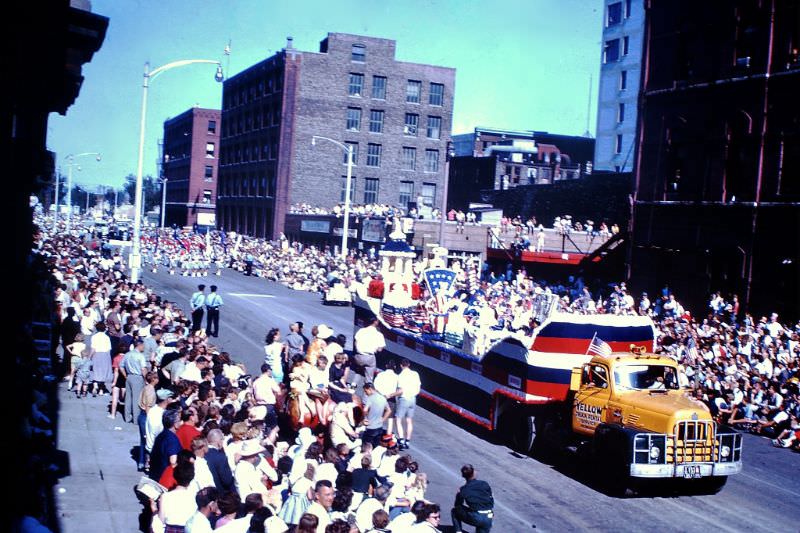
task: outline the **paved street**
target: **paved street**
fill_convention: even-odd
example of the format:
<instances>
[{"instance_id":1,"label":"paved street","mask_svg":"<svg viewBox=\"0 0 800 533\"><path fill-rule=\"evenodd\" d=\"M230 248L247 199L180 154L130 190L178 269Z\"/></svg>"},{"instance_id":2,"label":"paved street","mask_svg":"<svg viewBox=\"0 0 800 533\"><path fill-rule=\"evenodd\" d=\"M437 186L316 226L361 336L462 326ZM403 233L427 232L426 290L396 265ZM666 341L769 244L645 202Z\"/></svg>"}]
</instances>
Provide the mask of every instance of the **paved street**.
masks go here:
<instances>
[{"instance_id":1,"label":"paved street","mask_svg":"<svg viewBox=\"0 0 800 533\"><path fill-rule=\"evenodd\" d=\"M418 409L413 447L409 450L431 481L427 497L443 506L446 516L460 481L458 469L463 462L473 462L480 477L492 485L496 500L495 532L586 530L645 531L796 531L800 513L800 478L800 454L772 448L767 440L745 434L745 471L732 478L720 494L712 496L663 495L622 499L610 497L593 484L590 467L576 467L568 460L551 465L515 453L482 431L446 414ZM139 506L131 490L138 477L129 452L139 439L133 425L106 419L108 396L78 400L62 391L62 408L59 447L70 454L72 474L60 482L59 507L64 532L137 531ZM253 370L262 360L262 341L268 327L279 326L284 332L291 321L302 320L308 327L322 322L352 338L352 308L323 307L317 295L292 291L276 284L226 271L222 277L192 278L147 273L143 278L163 296L184 306L197 282L216 283L226 303L221 312L220 345Z\"/></svg>"},{"instance_id":2,"label":"paved street","mask_svg":"<svg viewBox=\"0 0 800 533\"><path fill-rule=\"evenodd\" d=\"M428 496L449 510L455 491L460 484L459 467L464 462L474 463L480 477L491 483L497 500L495 532L520 532L535 528L547 531L592 529L634 531L650 528L657 530L705 531L712 529L724 531L795 531L800 517L800 478L800 454L772 448L766 439L745 435L745 470L741 475L733 476L720 494L713 496L682 496L644 497L621 500L607 496L589 481L591 472L571 470L569 462L550 466L529 457L521 457L479 430L441 413L420 409L417 414L413 447L410 451L431 480ZM252 370L262 361L263 337L269 327L280 327L284 333L291 321L302 320L308 331L313 324L323 323L348 336L348 349L352 338L352 308L323 307L318 295L288 290L280 285L226 270L221 277L209 277L202 281L208 285L216 282L225 301L221 314L219 344ZM148 273L143 278L160 294L185 306L200 278L172 276L160 272L155 275Z\"/></svg>"}]
</instances>

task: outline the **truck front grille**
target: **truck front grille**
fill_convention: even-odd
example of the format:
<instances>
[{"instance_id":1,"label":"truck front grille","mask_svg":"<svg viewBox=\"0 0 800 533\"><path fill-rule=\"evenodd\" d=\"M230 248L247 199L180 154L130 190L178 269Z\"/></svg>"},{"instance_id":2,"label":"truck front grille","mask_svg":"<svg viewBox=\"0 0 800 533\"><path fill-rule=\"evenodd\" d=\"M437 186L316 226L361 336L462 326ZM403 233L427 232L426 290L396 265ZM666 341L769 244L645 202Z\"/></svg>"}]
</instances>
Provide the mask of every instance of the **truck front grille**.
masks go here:
<instances>
[{"instance_id":1,"label":"truck front grille","mask_svg":"<svg viewBox=\"0 0 800 533\"><path fill-rule=\"evenodd\" d=\"M715 460L715 423L711 421L681 421L676 424L673 434L667 440L667 451L666 455L668 463L676 463L711 462Z\"/></svg>"}]
</instances>

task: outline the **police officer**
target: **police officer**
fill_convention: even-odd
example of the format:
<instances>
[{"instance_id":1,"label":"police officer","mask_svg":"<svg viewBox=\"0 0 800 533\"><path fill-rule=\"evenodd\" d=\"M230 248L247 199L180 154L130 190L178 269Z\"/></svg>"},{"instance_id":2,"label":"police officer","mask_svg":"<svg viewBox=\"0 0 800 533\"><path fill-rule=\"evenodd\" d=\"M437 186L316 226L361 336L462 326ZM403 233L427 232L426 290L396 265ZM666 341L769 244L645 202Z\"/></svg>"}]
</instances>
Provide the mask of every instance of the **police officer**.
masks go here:
<instances>
[{"instance_id":1,"label":"police officer","mask_svg":"<svg viewBox=\"0 0 800 533\"><path fill-rule=\"evenodd\" d=\"M223 304L222 297L217 292L217 286L212 284L210 288L211 292L205 299L205 302L207 314L207 326L206 331L209 337L218 337L219 325L219 307Z\"/></svg>"},{"instance_id":2,"label":"police officer","mask_svg":"<svg viewBox=\"0 0 800 533\"><path fill-rule=\"evenodd\" d=\"M454 507L451 512L453 526L456 531L462 531L462 522L476 527L475 533L489 533L492 527L494 502L491 489L487 482L476 479L474 467L469 463L461 467L461 474L466 482L459 490L456 496Z\"/></svg>"},{"instance_id":3,"label":"police officer","mask_svg":"<svg viewBox=\"0 0 800 533\"><path fill-rule=\"evenodd\" d=\"M203 307L205 303L205 284L200 284L197 291L192 296L190 300L190 304L192 312L192 332L200 330L202 327L202 321L204 312Z\"/></svg>"}]
</instances>

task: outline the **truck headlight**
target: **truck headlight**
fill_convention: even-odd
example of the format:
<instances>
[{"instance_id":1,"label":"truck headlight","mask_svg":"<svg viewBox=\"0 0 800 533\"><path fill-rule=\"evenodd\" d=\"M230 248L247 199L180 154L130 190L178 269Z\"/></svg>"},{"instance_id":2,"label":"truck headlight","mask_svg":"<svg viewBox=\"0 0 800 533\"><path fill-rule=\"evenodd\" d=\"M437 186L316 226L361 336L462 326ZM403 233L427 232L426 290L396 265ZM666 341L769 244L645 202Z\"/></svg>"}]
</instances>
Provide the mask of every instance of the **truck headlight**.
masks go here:
<instances>
[{"instance_id":1,"label":"truck headlight","mask_svg":"<svg viewBox=\"0 0 800 533\"><path fill-rule=\"evenodd\" d=\"M655 446L652 446L649 451L649 456L653 461L657 460L660 456L661 451L659 447Z\"/></svg>"},{"instance_id":2,"label":"truck headlight","mask_svg":"<svg viewBox=\"0 0 800 533\"><path fill-rule=\"evenodd\" d=\"M725 445L722 445L720 449L720 454L721 458L727 458L730 456L731 450L729 446Z\"/></svg>"}]
</instances>

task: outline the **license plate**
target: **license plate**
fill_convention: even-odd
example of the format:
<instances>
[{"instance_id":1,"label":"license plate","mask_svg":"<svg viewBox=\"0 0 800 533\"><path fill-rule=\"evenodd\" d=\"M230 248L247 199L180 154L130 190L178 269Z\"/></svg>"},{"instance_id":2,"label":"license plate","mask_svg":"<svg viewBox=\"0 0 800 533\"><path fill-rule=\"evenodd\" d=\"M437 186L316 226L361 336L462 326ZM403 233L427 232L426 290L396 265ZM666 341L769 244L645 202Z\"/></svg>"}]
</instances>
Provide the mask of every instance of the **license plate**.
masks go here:
<instances>
[{"instance_id":1,"label":"license plate","mask_svg":"<svg viewBox=\"0 0 800 533\"><path fill-rule=\"evenodd\" d=\"M698 478L702 477L701 470L699 465L684 465L683 468L683 478L688 479Z\"/></svg>"}]
</instances>

